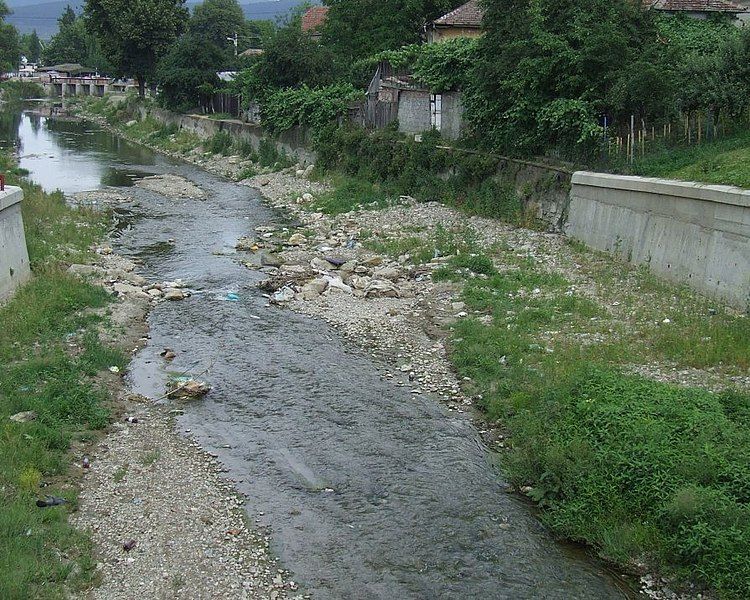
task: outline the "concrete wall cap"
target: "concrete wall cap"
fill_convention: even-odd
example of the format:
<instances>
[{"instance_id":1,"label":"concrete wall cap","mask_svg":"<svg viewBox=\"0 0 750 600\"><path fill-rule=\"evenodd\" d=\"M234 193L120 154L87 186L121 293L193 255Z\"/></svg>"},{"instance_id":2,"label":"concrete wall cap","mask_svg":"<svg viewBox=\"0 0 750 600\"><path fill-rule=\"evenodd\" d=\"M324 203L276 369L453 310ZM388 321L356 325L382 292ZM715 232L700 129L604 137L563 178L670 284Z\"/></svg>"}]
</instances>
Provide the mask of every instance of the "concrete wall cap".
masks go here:
<instances>
[{"instance_id":1,"label":"concrete wall cap","mask_svg":"<svg viewBox=\"0 0 750 600\"><path fill-rule=\"evenodd\" d=\"M2 211L13 205L20 203L24 197L21 188L13 186L5 186L5 190L0 193L0 211Z\"/></svg>"},{"instance_id":2,"label":"concrete wall cap","mask_svg":"<svg viewBox=\"0 0 750 600\"><path fill-rule=\"evenodd\" d=\"M599 187L619 190L671 196L750 208L750 190L732 186L704 184L701 183L657 178L643 177L581 171L576 171L572 177L572 185Z\"/></svg>"}]
</instances>

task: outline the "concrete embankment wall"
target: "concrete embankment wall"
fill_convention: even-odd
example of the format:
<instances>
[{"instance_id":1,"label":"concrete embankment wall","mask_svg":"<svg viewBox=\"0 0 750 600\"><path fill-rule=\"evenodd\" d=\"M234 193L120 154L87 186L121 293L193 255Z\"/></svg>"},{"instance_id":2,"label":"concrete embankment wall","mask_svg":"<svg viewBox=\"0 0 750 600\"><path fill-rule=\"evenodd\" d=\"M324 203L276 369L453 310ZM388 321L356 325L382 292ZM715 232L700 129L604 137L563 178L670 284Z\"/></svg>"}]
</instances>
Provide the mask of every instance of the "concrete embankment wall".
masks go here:
<instances>
[{"instance_id":1,"label":"concrete embankment wall","mask_svg":"<svg viewBox=\"0 0 750 600\"><path fill-rule=\"evenodd\" d=\"M718 298L740 309L750 309L750 191L727 186L704 185L688 182L584 172L573 174L568 220L566 234L594 248L613 252L636 264L647 264L653 272L676 282L686 284L701 292Z\"/></svg>"},{"instance_id":2,"label":"concrete embankment wall","mask_svg":"<svg viewBox=\"0 0 750 600\"><path fill-rule=\"evenodd\" d=\"M13 293L17 287L29 279L31 275L29 261L21 212L21 202L24 194L20 188L7 186L0 194L0 302L7 300Z\"/></svg>"},{"instance_id":3,"label":"concrete embankment wall","mask_svg":"<svg viewBox=\"0 0 750 600\"><path fill-rule=\"evenodd\" d=\"M198 115L183 115L159 108L141 108L141 117L148 115L166 125L174 125L181 129L192 132L202 139L208 140L220 132L226 132L235 139L248 142L257 150L262 139L275 145L277 150L295 158L302 165L314 164L316 156L314 152L308 149L310 145L309 132L297 127L283 133L275 140L269 137L260 126L239 121L217 120Z\"/></svg>"},{"instance_id":4,"label":"concrete embankment wall","mask_svg":"<svg viewBox=\"0 0 750 600\"><path fill-rule=\"evenodd\" d=\"M514 187L522 200L526 210L548 226L550 230L559 231L564 223L569 199L570 179L572 171L568 171L544 164L503 157L493 157L498 161L497 179ZM247 141L257 149L262 139L274 144L277 150L295 158L302 165L315 164L317 154L309 149L311 145L310 133L303 128L297 127L283 133L274 139L265 134L261 126L242 122L216 120L197 115L183 115L159 108L141 108L141 117L148 115L165 125L172 125L193 133L207 141L220 132L226 132L235 139ZM445 150L454 150L446 145Z\"/></svg>"}]
</instances>

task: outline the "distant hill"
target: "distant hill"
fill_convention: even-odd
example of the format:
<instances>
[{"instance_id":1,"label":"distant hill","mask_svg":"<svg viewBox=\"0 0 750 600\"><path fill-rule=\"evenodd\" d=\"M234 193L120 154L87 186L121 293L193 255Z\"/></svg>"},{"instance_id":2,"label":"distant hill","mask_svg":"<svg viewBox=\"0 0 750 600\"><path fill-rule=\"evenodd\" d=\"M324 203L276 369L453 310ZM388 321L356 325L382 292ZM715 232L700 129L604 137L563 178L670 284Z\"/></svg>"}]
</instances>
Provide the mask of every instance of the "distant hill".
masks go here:
<instances>
[{"instance_id":1,"label":"distant hill","mask_svg":"<svg viewBox=\"0 0 750 600\"><path fill-rule=\"evenodd\" d=\"M30 33L34 28L42 39L48 39L57 32L57 20L67 5L71 5L77 12L82 12L83 0L68 0L49 2L34 0L7 0L7 4L14 13L6 19L22 33ZM247 19L258 20L273 20L285 16L295 7L302 4L305 0L271 0L245 3L241 3ZM201 2L189 1L187 5L192 7Z\"/></svg>"}]
</instances>

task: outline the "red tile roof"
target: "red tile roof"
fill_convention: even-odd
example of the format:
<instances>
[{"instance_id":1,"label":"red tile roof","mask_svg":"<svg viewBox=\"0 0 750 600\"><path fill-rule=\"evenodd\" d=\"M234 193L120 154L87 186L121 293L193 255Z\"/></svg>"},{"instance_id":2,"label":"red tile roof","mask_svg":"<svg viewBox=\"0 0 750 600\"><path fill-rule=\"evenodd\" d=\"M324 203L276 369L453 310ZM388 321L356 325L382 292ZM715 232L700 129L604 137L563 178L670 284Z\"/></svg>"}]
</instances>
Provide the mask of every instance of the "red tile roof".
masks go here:
<instances>
[{"instance_id":1,"label":"red tile roof","mask_svg":"<svg viewBox=\"0 0 750 600\"><path fill-rule=\"evenodd\" d=\"M648 7L658 10L673 12L702 12L725 13L737 13L748 12L748 8L739 5L727 0L645 0L644 4Z\"/></svg>"},{"instance_id":2,"label":"red tile roof","mask_svg":"<svg viewBox=\"0 0 750 600\"><path fill-rule=\"evenodd\" d=\"M303 15L301 25L302 30L306 32L314 32L321 28L325 22L329 8L325 6L313 6Z\"/></svg>"},{"instance_id":3,"label":"red tile roof","mask_svg":"<svg viewBox=\"0 0 750 600\"><path fill-rule=\"evenodd\" d=\"M481 28L484 11L480 5L478 0L470 0L470 1L434 21L434 25L439 26L474 27Z\"/></svg>"}]
</instances>

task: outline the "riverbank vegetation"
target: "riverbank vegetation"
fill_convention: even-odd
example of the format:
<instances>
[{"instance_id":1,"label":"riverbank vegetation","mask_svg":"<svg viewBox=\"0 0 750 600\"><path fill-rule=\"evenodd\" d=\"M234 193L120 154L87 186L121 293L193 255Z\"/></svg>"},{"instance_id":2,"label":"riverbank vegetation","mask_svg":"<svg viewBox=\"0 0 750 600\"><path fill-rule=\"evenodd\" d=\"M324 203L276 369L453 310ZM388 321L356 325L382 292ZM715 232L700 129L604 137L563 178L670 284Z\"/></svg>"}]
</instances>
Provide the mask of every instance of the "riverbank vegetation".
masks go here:
<instances>
[{"instance_id":1,"label":"riverbank vegetation","mask_svg":"<svg viewBox=\"0 0 750 600\"><path fill-rule=\"evenodd\" d=\"M571 243L548 249L540 236L508 233L508 242L483 230L488 225L475 222L477 231L457 225L452 229L389 228L387 235L362 231L363 246L395 258L406 256L416 265L431 261L435 255L452 257L432 273L433 281L457 284L467 315L451 327L449 355L469 394L487 418L504 433L501 459L514 486L542 508L541 518L559 537L584 543L624 570L642 574L643 568L674 579L669 583L694 594L709 588L723 598L746 598L750 592L750 564L747 496L750 483L750 436L748 430L750 347L750 318L723 308L689 290L660 281L645 269L624 265L614 258Z\"/></svg>"},{"instance_id":2,"label":"riverbank vegetation","mask_svg":"<svg viewBox=\"0 0 750 600\"><path fill-rule=\"evenodd\" d=\"M58 598L91 584L96 574L88 537L67 523L67 515L76 507L76 483L83 445L108 423L109 391L97 382L97 373L112 366L126 367L126 356L101 345L96 331L103 318L91 309L103 309L111 300L102 288L82 282L66 273L67 263L85 261L90 255L90 246L104 234L108 223L106 214L68 208L60 194L49 195L11 173L8 183L24 187L23 217L34 278L0 309L0 457L0 496L4 505L0 515L0 595L4 598ZM35 501L48 495L66 499L66 504L49 508L37 508ZM0 155L0 171L13 173L14 164L8 155ZM11 415L32 412L26 419L10 420Z\"/></svg>"}]
</instances>

